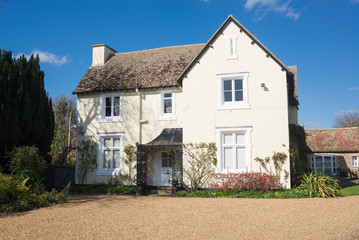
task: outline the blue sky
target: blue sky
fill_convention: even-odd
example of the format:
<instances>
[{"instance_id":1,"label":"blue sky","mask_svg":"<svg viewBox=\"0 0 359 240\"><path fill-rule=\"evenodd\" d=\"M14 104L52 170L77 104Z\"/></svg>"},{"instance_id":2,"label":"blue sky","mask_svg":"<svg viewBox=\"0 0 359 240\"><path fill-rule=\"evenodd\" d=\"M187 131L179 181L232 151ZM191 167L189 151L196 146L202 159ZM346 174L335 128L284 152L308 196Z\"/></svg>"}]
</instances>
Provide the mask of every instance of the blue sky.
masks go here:
<instances>
[{"instance_id":1,"label":"blue sky","mask_svg":"<svg viewBox=\"0 0 359 240\"><path fill-rule=\"evenodd\" d=\"M45 73L45 87L52 98L62 94L70 95L75 87L91 64L92 52L91 45L105 43L119 52L124 52L168 46L201 43L206 43L230 13L239 21L287 65L298 65L299 96L300 100L299 122L304 122L305 128L331 128L336 115L343 111L359 111L359 0L196 0L98 1L86 0L66 1L46 1L12 0L5 3L0 0L0 49L11 50L13 55L39 53L41 60L41 68Z\"/></svg>"}]
</instances>

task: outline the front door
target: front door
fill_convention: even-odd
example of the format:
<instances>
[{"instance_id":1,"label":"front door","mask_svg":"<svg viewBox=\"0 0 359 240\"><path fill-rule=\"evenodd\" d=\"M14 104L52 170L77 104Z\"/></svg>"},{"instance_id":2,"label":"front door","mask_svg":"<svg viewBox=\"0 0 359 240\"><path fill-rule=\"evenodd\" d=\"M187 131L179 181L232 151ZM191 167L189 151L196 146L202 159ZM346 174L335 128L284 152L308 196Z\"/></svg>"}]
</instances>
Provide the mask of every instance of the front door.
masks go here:
<instances>
[{"instance_id":1,"label":"front door","mask_svg":"<svg viewBox=\"0 0 359 240\"><path fill-rule=\"evenodd\" d=\"M173 161L171 156L165 152L162 152L161 170L160 185L163 186L171 186L170 182L172 179L172 163Z\"/></svg>"}]
</instances>

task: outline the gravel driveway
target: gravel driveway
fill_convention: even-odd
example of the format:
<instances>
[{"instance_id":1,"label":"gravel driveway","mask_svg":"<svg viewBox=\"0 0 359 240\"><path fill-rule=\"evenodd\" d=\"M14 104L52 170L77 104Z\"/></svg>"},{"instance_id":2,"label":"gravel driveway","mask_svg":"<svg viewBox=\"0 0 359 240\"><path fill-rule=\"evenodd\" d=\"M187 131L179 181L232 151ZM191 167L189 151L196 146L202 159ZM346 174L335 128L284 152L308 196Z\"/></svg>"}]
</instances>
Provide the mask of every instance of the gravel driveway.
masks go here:
<instances>
[{"instance_id":1,"label":"gravel driveway","mask_svg":"<svg viewBox=\"0 0 359 240\"><path fill-rule=\"evenodd\" d=\"M206 199L202 198L175 198L155 196L139 197L131 196L81 195L72 195L67 203L24 213L14 214L0 218L0 239L359 239L359 196L331 199L286 199L282 200L272 199L241 199L219 198Z\"/></svg>"}]
</instances>

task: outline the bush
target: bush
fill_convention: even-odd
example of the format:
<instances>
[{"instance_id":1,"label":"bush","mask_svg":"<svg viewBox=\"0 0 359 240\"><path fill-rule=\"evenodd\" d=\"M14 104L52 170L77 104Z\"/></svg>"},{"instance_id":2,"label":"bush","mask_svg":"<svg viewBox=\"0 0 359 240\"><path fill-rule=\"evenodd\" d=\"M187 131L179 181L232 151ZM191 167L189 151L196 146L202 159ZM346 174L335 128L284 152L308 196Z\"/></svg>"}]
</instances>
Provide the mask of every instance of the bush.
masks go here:
<instances>
[{"instance_id":1,"label":"bush","mask_svg":"<svg viewBox=\"0 0 359 240\"><path fill-rule=\"evenodd\" d=\"M39 153L38 149L36 147L24 146L22 147L16 147L8 154L8 158L10 158L9 167L12 175L16 174L15 175L21 179L19 180L24 180L30 178L28 183L34 185L35 183L40 181L41 174L43 173L46 168L46 163Z\"/></svg>"},{"instance_id":2,"label":"bush","mask_svg":"<svg viewBox=\"0 0 359 240\"><path fill-rule=\"evenodd\" d=\"M259 192L264 191L270 191L282 189L282 187L279 182L279 177L263 173L258 173L252 172L254 173L240 173L220 174L216 174L211 177L212 181L209 187L212 189L228 191L255 191Z\"/></svg>"},{"instance_id":3,"label":"bush","mask_svg":"<svg viewBox=\"0 0 359 240\"><path fill-rule=\"evenodd\" d=\"M58 203L65 202L68 196L70 184L62 191L58 193L54 190L45 193L40 195L37 195L32 192L29 186L25 186L28 179L21 181L17 178L6 175L0 174L0 212L15 212L24 211L47 206L53 203Z\"/></svg>"},{"instance_id":4,"label":"bush","mask_svg":"<svg viewBox=\"0 0 359 240\"><path fill-rule=\"evenodd\" d=\"M109 193L118 194L135 194L136 192L136 188L134 187L117 186L116 186L115 187L109 188L108 187L108 191Z\"/></svg>"},{"instance_id":5,"label":"bush","mask_svg":"<svg viewBox=\"0 0 359 240\"><path fill-rule=\"evenodd\" d=\"M303 174L301 178L300 185L296 188L300 190L305 190L309 193L310 197L323 197L325 198L330 197L334 197L343 196L343 195L340 191L341 188L338 183L338 180L332 177L325 175L324 175L320 172L312 172L309 174Z\"/></svg>"}]
</instances>

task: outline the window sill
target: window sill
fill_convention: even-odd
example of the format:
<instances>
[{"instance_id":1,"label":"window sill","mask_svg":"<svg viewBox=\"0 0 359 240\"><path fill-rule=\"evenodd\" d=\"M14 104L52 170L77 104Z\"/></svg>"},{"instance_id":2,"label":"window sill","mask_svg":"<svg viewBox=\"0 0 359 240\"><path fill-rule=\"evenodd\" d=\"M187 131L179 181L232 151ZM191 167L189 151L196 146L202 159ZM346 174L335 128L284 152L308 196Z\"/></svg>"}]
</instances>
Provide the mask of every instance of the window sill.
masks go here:
<instances>
[{"instance_id":1,"label":"window sill","mask_svg":"<svg viewBox=\"0 0 359 240\"><path fill-rule=\"evenodd\" d=\"M96 171L96 175L112 176L118 176L121 172L119 168L115 169L110 169L106 170L102 169L103 170L98 170Z\"/></svg>"},{"instance_id":2,"label":"window sill","mask_svg":"<svg viewBox=\"0 0 359 240\"><path fill-rule=\"evenodd\" d=\"M238 59L238 56L236 55L232 55L234 56L227 56L227 58L225 59L229 60Z\"/></svg>"},{"instance_id":3,"label":"window sill","mask_svg":"<svg viewBox=\"0 0 359 240\"><path fill-rule=\"evenodd\" d=\"M250 105L245 103L241 103L243 104L224 104L217 107L217 110L224 110L239 109L249 109L250 107Z\"/></svg>"},{"instance_id":4,"label":"window sill","mask_svg":"<svg viewBox=\"0 0 359 240\"><path fill-rule=\"evenodd\" d=\"M176 120L176 115L162 115L164 116L160 116L158 119L159 121L163 121Z\"/></svg>"},{"instance_id":5,"label":"window sill","mask_svg":"<svg viewBox=\"0 0 359 240\"><path fill-rule=\"evenodd\" d=\"M121 118L101 118L97 120L100 122L121 122L124 120Z\"/></svg>"}]
</instances>

